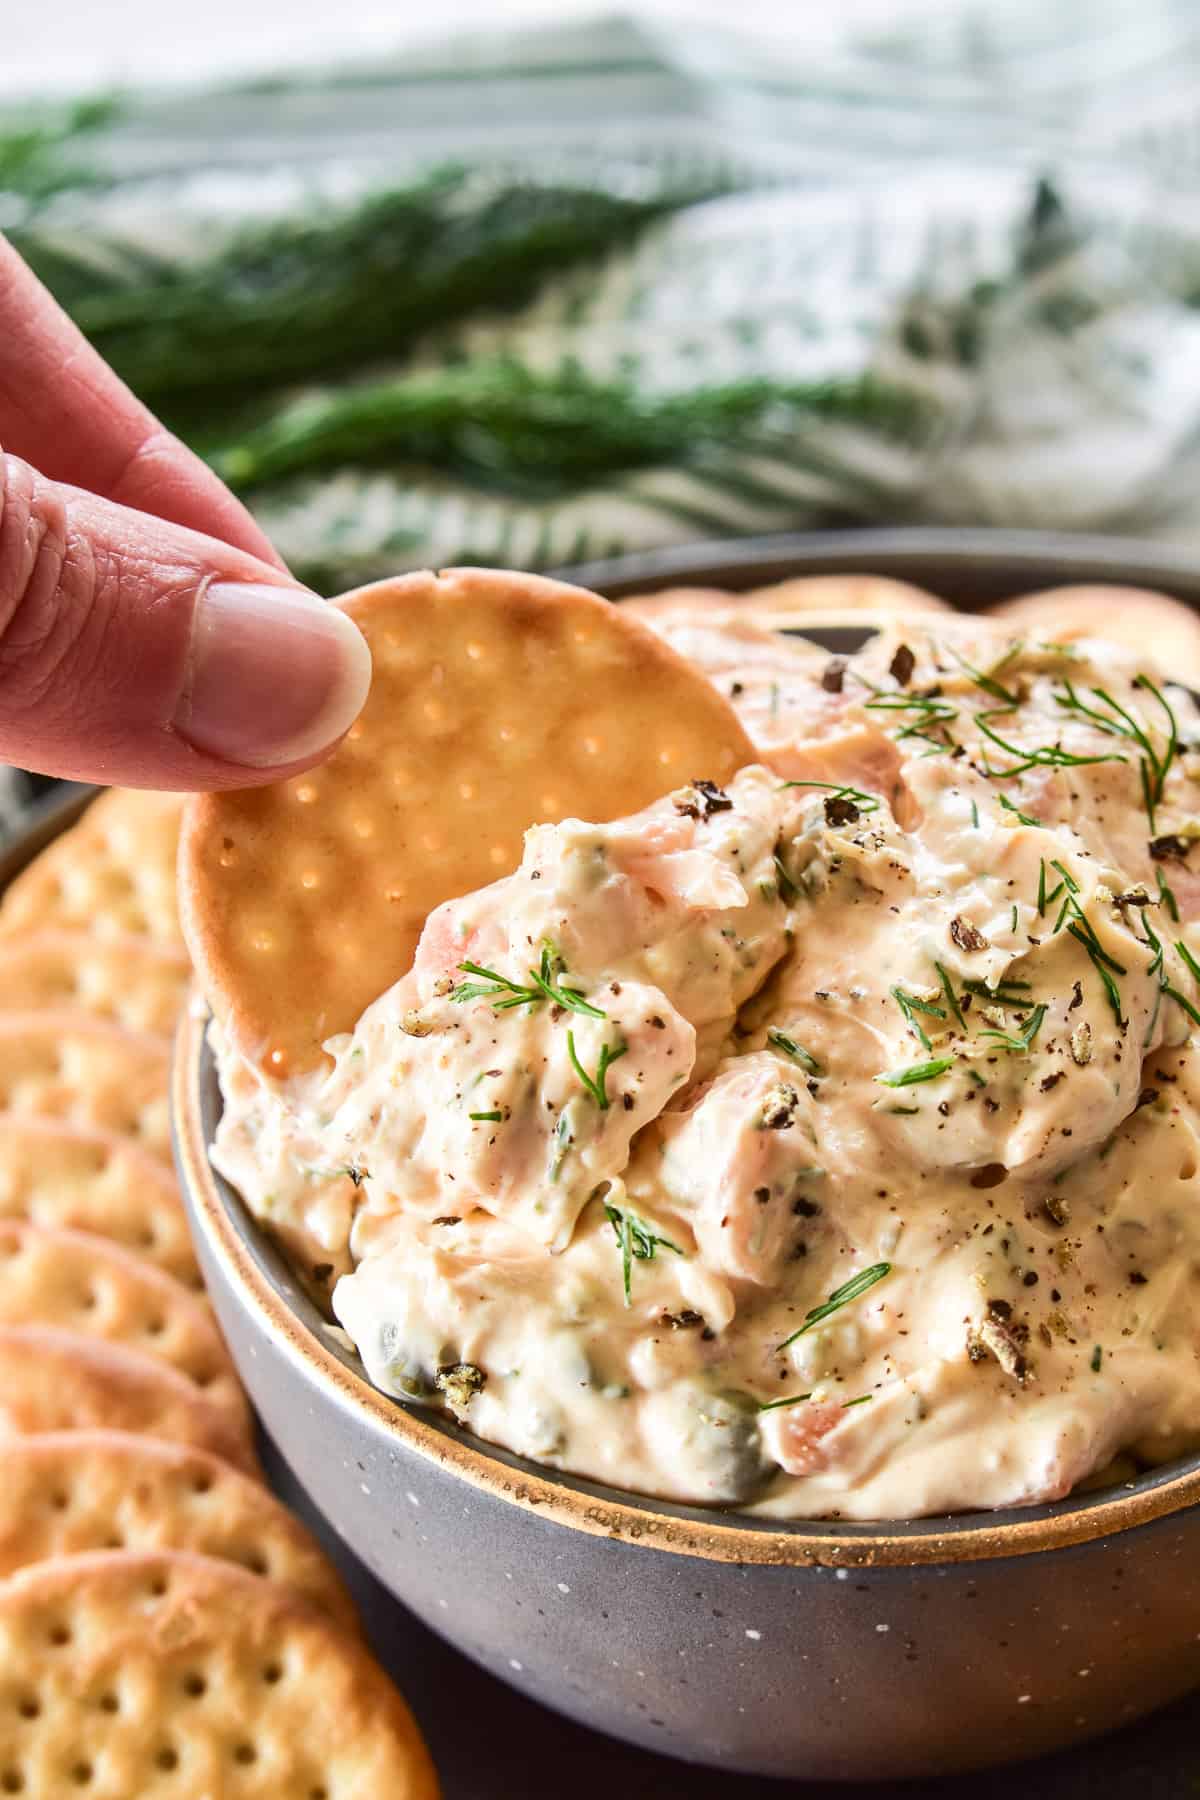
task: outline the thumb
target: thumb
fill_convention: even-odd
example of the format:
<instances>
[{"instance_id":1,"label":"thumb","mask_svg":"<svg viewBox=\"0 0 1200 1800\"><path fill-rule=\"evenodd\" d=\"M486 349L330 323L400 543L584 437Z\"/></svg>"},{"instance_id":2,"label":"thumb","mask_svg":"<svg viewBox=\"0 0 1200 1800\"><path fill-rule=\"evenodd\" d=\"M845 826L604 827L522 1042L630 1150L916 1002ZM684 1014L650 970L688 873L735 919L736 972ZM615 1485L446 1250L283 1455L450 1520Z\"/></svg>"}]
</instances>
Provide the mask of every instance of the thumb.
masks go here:
<instances>
[{"instance_id":1,"label":"thumb","mask_svg":"<svg viewBox=\"0 0 1200 1800\"><path fill-rule=\"evenodd\" d=\"M368 647L350 620L277 569L234 547L44 479L29 465L0 451L0 759L41 772L125 785L199 789L245 786L290 774L321 758L347 730L365 700L371 670Z\"/></svg>"}]
</instances>

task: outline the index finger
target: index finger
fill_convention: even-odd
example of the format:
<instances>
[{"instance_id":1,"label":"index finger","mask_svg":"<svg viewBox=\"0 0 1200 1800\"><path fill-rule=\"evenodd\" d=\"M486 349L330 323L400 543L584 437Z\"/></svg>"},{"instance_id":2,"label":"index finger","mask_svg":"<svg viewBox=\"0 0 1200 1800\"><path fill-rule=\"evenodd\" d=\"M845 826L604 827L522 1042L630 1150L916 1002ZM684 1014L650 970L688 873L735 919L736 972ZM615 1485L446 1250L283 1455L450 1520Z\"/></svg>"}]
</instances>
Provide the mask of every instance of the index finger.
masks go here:
<instances>
[{"instance_id":1,"label":"index finger","mask_svg":"<svg viewBox=\"0 0 1200 1800\"><path fill-rule=\"evenodd\" d=\"M282 561L248 512L206 465L168 432L103 361L14 250L0 236L0 443L54 480L88 490L105 499L218 538L282 568Z\"/></svg>"}]
</instances>

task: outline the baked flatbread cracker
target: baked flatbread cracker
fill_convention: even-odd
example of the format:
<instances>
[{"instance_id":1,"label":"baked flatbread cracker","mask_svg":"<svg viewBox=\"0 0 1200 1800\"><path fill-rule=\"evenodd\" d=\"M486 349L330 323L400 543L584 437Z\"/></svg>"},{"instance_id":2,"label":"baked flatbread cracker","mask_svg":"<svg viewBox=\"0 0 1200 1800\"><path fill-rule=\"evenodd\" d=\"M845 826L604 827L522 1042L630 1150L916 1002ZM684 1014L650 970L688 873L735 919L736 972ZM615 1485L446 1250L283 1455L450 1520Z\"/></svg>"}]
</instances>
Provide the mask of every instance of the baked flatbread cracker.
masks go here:
<instances>
[{"instance_id":1,"label":"baked flatbread cracker","mask_svg":"<svg viewBox=\"0 0 1200 1800\"><path fill-rule=\"evenodd\" d=\"M103 1338L161 1361L193 1381L213 1403L228 1408L238 1427L249 1429L248 1404L210 1307L175 1279L106 1240L81 1232L40 1228L7 1218L0 1220L0 1325L47 1325Z\"/></svg>"},{"instance_id":2,"label":"baked flatbread cracker","mask_svg":"<svg viewBox=\"0 0 1200 1800\"><path fill-rule=\"evenodd\" d=\"M36 1326L0 1326L0 1440L7 1436L74 1430L103 1429L141 1433L187 1444L222 1457L251 1474L259 1473L250 1432L227 1407L213 1401L187 1377L141 1353L78 1333L40 1325Z\"/></svg>"},{"instance_id":3,"label":"baked flatbread cracker","mask_svg":"<svg viewBox=\"0 0 1200 1800\"><path fill-rule=\"evenodd\" d=\"M125 1137L49 1119L5 1113L0 1114L0 1218L16 1218L41 1227L76 1229L108 1238L182 1281L193 1292L203 1287L177 1185L169 1168Z\"/></svg>"},{"instance_id":4,"label":"baked flatbread cracker","mask_svg":"<svg viewBox=\"0 0 1200 1800\"><path fill-rule=\"evenodd\" d=\"M1009 626L1031 631L1051 640L1068 642L1087 637L1101 638L1126 647L1148 660L1166 678L1200 688L1200 614L1184 603L1157 591L1094 584L1058 587L1002 602L989 609L989 616Z\"/></svg>"},{"instance_id":5,"label":"baked flatbread cracker","mask_svg":"<svg viewBox=\"0 0 1200 1800\"><path fill-rule=\"evenodd\" d=\"M159 944L151 939L128 935L102 938L84 931L51 928L0 941L0 1005L9 1010L77 1010L135 1031L171 1035L184 998L190 976L190 964L182 948Z\"/></svg>"},{"instance_id":6,"label":"baked flatbread cracker","mask_svg":"<svg viewBox=\"0 0 1200 1800\"><path fill-rule=\"evenodd\" d=\"M438 1786L428 1754L401 1696L357 1639L286 1588L212 1559L181 1553L112 1552L37 1564L0 1584L0 1788L56 1800L80 1787L93 1800L341 1800L437 1800Z\"/></svg>"},{"instance_id":7,"label":"baked flatbread cracker","mask_svg":"<svg viewBox=\"0 0 1200 1800\"><path fill-rule=\"evenodd\" d=\"M169 1164L171 1156L167 1095L170 1043L156 1035L131 1033L120 1027L79 1013L44 1012L0 1013L0 1111L61 1119L126 1135Z\"/></svg>"},{"instance_id":8,"label":"baked flatbread cracker","mask_svg":"<svg viewBox=\"0 0 1200 1800\"><path fill-rule=\"evenodd\" d=\"M320 1065L322 1041L352 1027L368 1004L408 970L425 918L443 900L481 886L517 867L527 827L572 816L601 821L626 815L697 776L723 782L754 753L729 703L695 670L631 615L582 590L532 576L463 569L412 575L359 590L337 602L355 619L371 647L375 675L364 711L330 761L285 783L189 801L182 838L180 898L188 944L214 1009L236 1047L277 1077Z\"/></svg>"},{"instance_id":9,"label":"baked flatbread cracker","mask_svg":"<svg viewBox=\"0 0 1200 1800\"><path fill-rule=\"evenodd\" d=\"M338 1573L310 1535L269 1490L219 1458L177 1443L113 1431L93 1430L37 1435L5 1442L0 1490L0 1580L31 1564L56 1557L100 1550L185 1550L226 1561L283 1584L315 1603L352 1633L358 1629L356 1612Z\"/></svg>"},{"instance_id":10,"label":"baked flatbread cracker","mask_svg":"<svg viewBox=\"0 0 1200 1800\"><path fill-rule=\"evenodd\" d=\"M75 826L59 837L8 886L0 903L0 938L54 926L82 929L105 937L134 933L177 947L180 941L175 892L175 870L182 795L114 789L99 796Z\"/></svg>"}]
</instances>

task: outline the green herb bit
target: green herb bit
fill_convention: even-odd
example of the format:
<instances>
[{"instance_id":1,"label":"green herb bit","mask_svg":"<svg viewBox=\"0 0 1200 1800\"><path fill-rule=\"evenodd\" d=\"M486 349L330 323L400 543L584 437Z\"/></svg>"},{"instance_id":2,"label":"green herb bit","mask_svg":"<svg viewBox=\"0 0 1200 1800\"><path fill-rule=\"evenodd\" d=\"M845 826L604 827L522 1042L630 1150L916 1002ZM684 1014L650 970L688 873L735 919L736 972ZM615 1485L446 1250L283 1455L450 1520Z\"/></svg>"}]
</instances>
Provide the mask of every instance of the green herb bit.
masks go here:
<instances>
[{"instance_id":1,"label":"green herb bit","mask_svg":"<svg viewBox=\"0 0 1200 1800\"><path fill-rule=\"evenodd\" d=\"M971 810L972 824L975 829L979 828L980 821L978 807L976 800L972 797L971 802Z\"/></svg>"},{"instance_id":2,"label":"green herb bit","mask_svg":"<svg viewBox=\"0 0 1200 1800\"><path fill-rule=\"evenodd\" d=\"M935 961L934 966L939 978L947 1003L961 1030L966 1031L966 1021L965 1016L946 970L941 963Z\"/></svg>"},{"instance_id":3,"label":"green herb bit","mask_svg":"<svg viewBox=\"0 0 1200 1800\"><path fill-rule=\"evenodd\" d=\"M1047 893L1046 878L1046 862L1044 857L1040 859L1037 904L1038 915L1045 916L1047 904L1052 903L1063 890L1063 882L1059 882L1052 892Z\"/></svg>"},{"instance_id":4,"label":"green herb bit","mask_svg":"<svg viewBox=\"0 0 1200 1800\"><path fill-rule=\"evenodd\" d=\"M979 1035L1014 1053L1028 1054L1045 1018L1048 1009L1046 1003L1038 1003L1031 1011L1027 1020L1019 1033L1013 1034L994 1029L983 1030Z\"/></svg>"},{"instance_id":5,"label":"green herb bit","mask_svg":"<svg viewBox=\"0 0 1200 1800\"><path fill-rule=\"evenodd\" d=\"M1086 703L1069 680L1064 680L1063 693L1054 695L1056 703L1066 710L1086 718L1101 731L1136 743L1142 753L1141 780L1143 799L1152 833L1155 829L1156 810L1162 799L1167 776L1175 757L1178 744L1178 728L1174 713L1161 690L1146 675L1139 675L1133 683L1134 687L1151 695L1167 716L1167 741L1161 755L1155 748L1145 725L1102 687L1092 687L1091 695L1109 710L1105 713Z\"/></svg>"},{"instance_id":6,"label":"green herb bit","mask_svg":"<svg viewBox=\"0 0 1200 1800\"><path fill-rule=\"evenodd\" d=\"M982 1088L988 1085L986 1080L975 1068L968 1067L966 1072L968 1076L976 1086Z\"/></svg>"},{"instance_id":7,"label":"green herb bit","mask_svg":"<svg viewBox=\"0 0 1200 1800\"><path fill-rule=\"evenodd\" d=\"M1060 860L1051 858L1051 866L1059 873L1068 892L1073 895L1078 894L1080 890L1079 884L1073 877Z\"/></svg>"},{"instance_id":8,"label":"green herb bit","mask_svg":"<svg viewBox=\"0 0 1200 1800\"><path fill-rule=\"evenodd\" d=\"M595 1018L606 1018L606 1014L585 1000L578 989L564 985L561 978L565 973L565 965L560 953L549 942L542 945L539 971L530 970L530 979L545 997L571 1011Z\"/></svg>"},{"instance_id":9,"label":"green herb bit","mask_svg":"<svg viewBox=\"0 0 1200 1800\"><path fill-rule=\"evenodd\" d=\"M1182 960L1195 981L1200 985L1200 964L1183 940L1176 940L1175 947Z\"/></svg>"},{"instance_id":10,"label":"green herb bit","mask_svg":"<svg viewBox=\"0 0 1200 1800\"><path fill-rule=\"evenodd\" d=\"M1156 865L1156 872L1157 882L1161 904L1165 907L1171 920L1177 924L1180 920L1180 914L1176 897L1167 880L1160 865Z\"/></svg>"},{"instance_id":11,"label":"green herb bit","mask_svg":"<svg viewBox=\"0 0 1200 1800\"><path fill-rule=\"evenodd\" d=\"M904 1088L938 1078L954 1066L955 1057L943 1057L878 1075L873 1079L879 1084L892 1088Z\"/></svg>"},{"instance_id":12,"label":"green herb bit","mask_svg":"<svg viewBox=\"0 0 1200 1800\"><path fill-rule=\"evenodd\" d=\"M1090 1365L1092 1372L1099 1373L1102 1365L1103 1353L1101 1345L1096 1345L1093 1349L1090 1361Z\"/></svg>"},{"instance_id":13,"label":"green herb bit","mask_svg":"<svg viewBox=\"0 0 1200 1800\"><path fill-rule=\"evenodd\" d=\"M822 1067L806 1048L777 1028L771 1026L767 1031L768 1042L781 1051L814 1077L823 1074Z\"/></svg>"},{"instance_id":14,"label":"green herb bit","mask_svg":"<svg viewBox=\"0 0 1200 1800\"><path fill-rule=\"evenodd\" d=\"M785 900L796 897L799 892L797 885L789 874L778 852L773 854L773 862L776 872L779 894Z\"/></svg>"},{"instance_id":15,"label":"green herb bit","mask_svg":"<svg viewBox=\"0 0 1200 1800\"><path fill-rule=\"evenodd\" d=\"M628 1045L622 1041L617 1046L602 1045L595 1077L585 1071L579 1060L572 1031L568 1030L567 1035L568 1054L573 1067L586 1089L601 1111L608 1110L611 1104L606 1087L607 1072L611 1064L627 1053Z\"/></svg>"},{"instance_id":16,"label":"green herb bit","mask_svg":"<svg viewBox=\"0 0 1200 1800\"><path fill-rule=\"evenodd\" d=\"M1015 934L1018 929L1018 908L1015 901L1012 906L1011 931Z\"/></svg>"},{"instance_id":17,"label":"green herb bit","mask_svg":"<svg viewBox=\"0 0 1200 1800\"><path fill-rule=\"evenodd\" d=\"M560 1113L553 1135L555 1148L549 1171L550 1182L556 1182L559 1178L571 1139L571 1126L565 1107Z\"/></svg>"},{"instance_id":18,"label":"green herb bit","mask_svg":"<svg viewBox=\"0 0 1200 1800\"><path fill-rule=\"evenodd\" d=\"M1045 745L1033 750L1012 743L1001 736L988 721L992 718L1005 715L999 712L976 714L976 722L983 733L994 743L1008 754L1018 759L1012 766L1002 769L993 768L984 754L983 771L989 779L1011 779L1034 767L1076 767L1115 762L1125 763L1128 759L1122 754L1083 757L1067 752L1056 745Z\"/></svg>"},{"instance_id":19,"label":"green herb bit","mask_svg":"<svg viewBox=\"0 0 1200 1800\"><path fill-rule=\"evenodd\" d=\"M1021 705L1021 697L995 680L994 675L974 668L949 644L941 645L960 667L980 689L994 698L1004 701L1010 709Z\"/></svg>"},{"instance_id":20,"label":"green herb bit","mask_svg":"<svg viewBox=\"0 0 1200 1800\"><path fill-rule=\"evenodd\" d=\"M1001 807L1015 816L1021 824L1039 829L1044 828L1042 821L1022 811L1004 795L1002 794L997 797Z\"/></svg>"},{"instance_id":21,"label":"green herb bit","mask_svg":"<svg viewBox=\"0 0 1200 1800\"><path fill-rule=\"evenodd\" d=\"M1110 971L1123 975L1127 970L1104 951L1090 923L1075 897L1068 893L1063 903L1063 908L1055 928L1057 933L1068 909L1073 909L1077 921L1068 926L1069 933L1084 946L1103 984L1109 1004L1119 1027L1123 1030L1127 1022L1123 1014L1120 991ZM1144 921L1149 931L1149 921Z\"/></svg>"},{"instance_id":22,"label":"green herb bit","mask_svg":"<svg viewBox=\"0 0 1200 1800\"><path fill-rule=\"evenodd\" d=\"M453 1002L462 1003L479 998L489 998L495 1011L540 1004L544 996L536 988L526 988L495 971L466 960L457 966L461 971L479 978L476 982L464 982L455 987L450 997Z\"/></svg>"},{"instance_id":23,"label":"green herb bit","mask_svg":"<svg viewBox=\"0 0 1200 1800\"><path fill-rule=\"evenodd\" d=\"M483 1111L468 1114L470 1120L480 1122L503 1122L505 1117L504 1111L499 1110Z\"/></svg>"},{"instance_id":24,"label":"green herb bit","mask_svg":"<svg viewBox=\"0 0 1200 1800\"><path fill-rule=\"evenodd\" d=\"M808 1312L802 1325L775 1348L778 1353L846 1305L862 1296L891 1272L892 1263L884 1261L863 1270L831 1293L826 1300Z\"/></svg>"},{"instance_id":25,"label":"green herb bit","mask_svg":"<svg viewBox=\"0 0 1200 1800\"><path fill-rule=\"evenodd\" d=\"M791 1396L760 1404L758 1409L760 1413L787 1407L804 1402L812 1398L812 1391L799 1395Z\"/></svg>"},{"instance_id":26,"label":"green herb bit","mask_svg":"<svg viewBox=\"0 0 1200 1800\"><path fill-rule=\"evenodd\" d=\"M850 800L864 813L872 813L879 810L883 803L880 797L851 786L812 780L790 780L780 785L779 791L795 788L813 788L827 791L835 798L842 798Z\"/></svg>"},{"instance_id":27,"label":"green herb bit","mask_svg":"<svg viewBox=\"0 0 1200 1800\"><path fill-rule=\"evenodd\" d=\"M918 1105L907 1106L896 1104L884 1109L890 1116L919 1116L921 1109Z\"/></svg>"},{"instance_id":28,"label":"green herb bit","mask_svg":"<svg viewBox=\"0 0 1200 1800\"><path fill-rule=\"evenodd\" d=\"M874 1397L872 1394L866 1394L844 1402L843 1403L843 1410L857 1407L872 1401Z\"/></svg>"},{"instance_id":29,"label":"green herb bit","mask_svg":"<svg viewBox=\"0 0 1200 1800\"><path fill-rule=\"evenodd\" d=\"M907 1024L915 1033L922 1045L927 1051L932 1049L932 1042L915 1014L921 1013L945 1021L947 1015L944 1009L907 992L899 986L893 986L889 991L899 1006Z\"/></svg>"},{"instance_id":30,"label":"green herb bit","mask_svg":"<svg viewBox=\"0 0 1200 1800\"><path fill-rule=\"evenodd\" d=\"M644 1220L627 1208L620 1208L605 1201L605 1214L612 1226L621 1251L625 1305L631 1306L631 1277L633 1260L653 1261L659 1248L668 1249L678 1255L685 1255L678 1245L655 1232Z\"/></svg>"},{"instance_id":31,"label":"green herb bit","mask_svg":"<svg viewBox=\"0 0 1200 1800\"><path fill-rule=\"evenodd\" d=\"M1011 1008L1027 1008L1031 1004L1029 983L1001 977L998 986L992 987L981 979L969 978L964 983L964 991L992 1005Z\"/></svg>"}]
</instances>

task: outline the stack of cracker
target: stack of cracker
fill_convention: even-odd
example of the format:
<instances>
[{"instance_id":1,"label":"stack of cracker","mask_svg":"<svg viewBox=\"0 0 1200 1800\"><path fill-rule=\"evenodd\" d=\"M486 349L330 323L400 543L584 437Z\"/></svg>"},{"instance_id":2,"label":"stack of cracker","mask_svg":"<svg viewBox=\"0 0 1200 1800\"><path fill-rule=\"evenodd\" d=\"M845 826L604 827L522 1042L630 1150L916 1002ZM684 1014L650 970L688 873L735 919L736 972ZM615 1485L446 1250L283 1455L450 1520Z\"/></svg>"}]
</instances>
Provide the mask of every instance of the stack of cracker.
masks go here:
<instances>
[{"instance_id":1,"label":"stack of cracker","mask_svg":"<svg viewBox=\"0 0 1200 1800\"><path fill-rule=\"evenodd\" d=\"M171 1032L190 977L174 905L180 803L173 797L110 791L18 878L0 901L0 1795L55 1800L79 1791L95 1800L268 1800L431 1800L438 1788L427 1754L403 1701L362 1645L349 1596L316 1543L260 1482L249 1407L202 1287L170 1162L166 1096Z\"/></svg>"}]
</instances>

